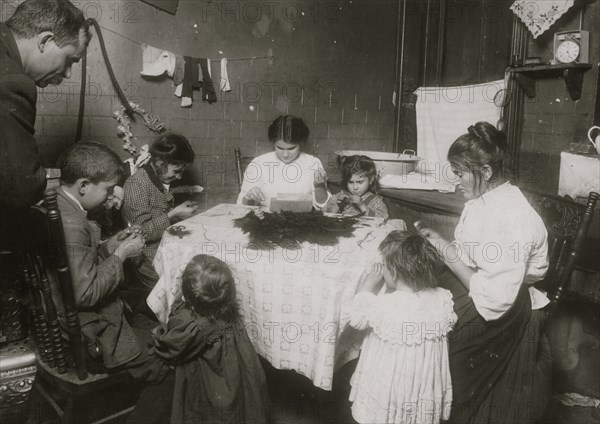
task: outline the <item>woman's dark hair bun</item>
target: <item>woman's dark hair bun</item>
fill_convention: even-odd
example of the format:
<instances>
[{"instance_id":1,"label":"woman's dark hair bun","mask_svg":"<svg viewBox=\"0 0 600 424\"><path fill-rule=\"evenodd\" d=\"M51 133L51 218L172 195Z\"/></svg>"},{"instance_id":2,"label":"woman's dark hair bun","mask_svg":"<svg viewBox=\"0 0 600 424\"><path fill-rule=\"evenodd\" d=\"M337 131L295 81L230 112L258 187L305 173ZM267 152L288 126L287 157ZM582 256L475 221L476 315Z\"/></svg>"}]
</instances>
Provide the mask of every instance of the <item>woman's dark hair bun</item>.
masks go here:
<instances>
[{"instance_id":1,"label":"woman's dark hair bun","mask_svg":"<svg viewBox=\"0 0 600 424\"><path fill-rule=\"evenodd\" d=\"M499 130L494 126L488 122L480 121L475 124L468 127L468 133L484 142L489 145L497 146L501 151L506 151L507 147L507 142L505 133Z\"/></svg>"}]
</instances>

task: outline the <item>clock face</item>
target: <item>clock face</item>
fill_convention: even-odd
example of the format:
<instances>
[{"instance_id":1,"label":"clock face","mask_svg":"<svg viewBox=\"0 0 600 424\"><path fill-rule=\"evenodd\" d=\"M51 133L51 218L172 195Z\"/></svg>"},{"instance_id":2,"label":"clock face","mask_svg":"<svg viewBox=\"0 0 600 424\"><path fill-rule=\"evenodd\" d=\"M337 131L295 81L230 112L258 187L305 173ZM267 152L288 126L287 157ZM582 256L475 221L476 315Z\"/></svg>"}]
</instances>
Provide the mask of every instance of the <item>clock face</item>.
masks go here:
<instances>
[{"instance_id":1,"label":"clock face","mask_svg":"<svg viewBox=\"0 0 600 424\"><path fill-rule=\"evenodd\" d=\"M580 51L580 44L573 40L565 40L560 42L557 47L555 53L556 58L558 62L565 63L571 63L575 61L579 57Z\"/></svg>"}]
</instances>

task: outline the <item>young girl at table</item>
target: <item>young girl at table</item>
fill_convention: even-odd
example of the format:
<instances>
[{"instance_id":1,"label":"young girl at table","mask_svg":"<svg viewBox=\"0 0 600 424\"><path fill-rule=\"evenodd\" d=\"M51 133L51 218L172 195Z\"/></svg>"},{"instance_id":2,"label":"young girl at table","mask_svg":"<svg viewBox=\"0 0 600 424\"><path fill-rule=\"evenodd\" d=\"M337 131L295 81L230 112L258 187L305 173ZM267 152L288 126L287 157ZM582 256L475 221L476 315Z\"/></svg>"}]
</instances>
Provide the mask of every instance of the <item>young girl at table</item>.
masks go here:
<instances>
[{"instance_id":1,"label":"young girl at table","mask_svg":"<svg viewBox=\"0 0 600 424\"><path fill-rule=\"evenodd\" d=\"M121 211L124 222L141 226L146 239L146 244L143 252L134 262L129 270L131 275L128 284L121 288L121 295L135 313L142 312L152 315L147 309L145 300L159 278L153 266L153 260L164 232L171 225L192 216L198 208L192 201L186 201L176 206L170 186L180 180L185 169L193 163L195 154L188 140L179 134L168 133L162 135L154 141L150 149L151 158L148 163L127 179L123 187L124 193L123 205Z\"/></svg>"},{"instance_id":2,"label":"young girl at table","mask_svg":"<svg viewBox=\"0 0 600 424\"><path fill-rule=\"evenodd\" d=\"M194 257L185 268L182 277L182 289L185 301L173 306L167 327L158 328L151 352L168 364L175 367L175 384L172 401L171 423L267 423L268 396L264 372L240 318L236 301L236 291L233 277L228 265L215 257L201 254Z\"/></svg>"},{"instance_id":3,"label":"young girl at table","mask_svg":"<svg viewBox=\"0 0 600 424\"><path fill-rule=\"evenodd\" d=\"M342 168L342 180L341 184L343 189L338 193L332 196L324 208L324 212L340 213L344 215L352 216L362 214L371 217L389 218L387 208L381 196L377 194L380 188L375 165L372 159L366 156L355 155L346 158L343 163Z\"/></svg>"},{"instance_id":4,"label":"young girl at table","mask_svg":"<svg viewBox=\"0 0 600 424\"><path fill-rule=\"evenodd\" d=\"M384 264L375 264L361 276L355 295L349 307L350 325L359 330L368 329L355 372L352 376L350 398L353 418L360 423L436 423L449 417L452 395L446 336L456 321L451 292L437 287L436 273L441 263L440 256L424 237L417 233L404 231L392 231L382 242L379 247Z\"/></svg>"}]
</instances>

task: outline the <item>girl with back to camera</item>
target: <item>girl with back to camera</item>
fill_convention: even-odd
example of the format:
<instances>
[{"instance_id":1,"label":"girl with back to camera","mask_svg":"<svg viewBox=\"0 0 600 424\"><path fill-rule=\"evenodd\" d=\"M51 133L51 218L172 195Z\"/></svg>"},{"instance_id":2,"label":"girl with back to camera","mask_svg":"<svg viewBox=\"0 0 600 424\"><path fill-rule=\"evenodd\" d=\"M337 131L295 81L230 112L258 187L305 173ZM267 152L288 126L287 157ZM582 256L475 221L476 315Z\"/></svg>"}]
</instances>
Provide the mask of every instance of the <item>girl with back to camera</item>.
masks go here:
<instances>
[{"instance_id":1,"label":"girl with back to camera","mask_svg":"<svg viewBox=\"0 0 600 424\"><path fill-rule=\"evenodd\" d=\"M227 264L215 257L201 254L194 257L185 268L182 277L182 289L185 300L173 306L168 323L165 327L159 327L150 352L175 368L175 385L172 395L171 423L267 423L268 396L264 373L258 357L252 346L238 311L234 278Z\"/></svg>"},{"instance_id":2,"label":"girl with back to camera","mask_svg":"<svg viewBox=\"0 0 600 424\"><path fill-rule=\"evenodd\" d=\"M269 127L268 132L269 141L273 144L274 151L263 154L253 159L246 168L240 192L237 200L237 204L270 206L270 201L280 193L311 197L315 208L320 209L325 205L331 195L327 189L326 182L326 174L320 160L316 157L301 151L301 147L305 145L308 140L309 130L302 119L291 115L282 115L275 119Z\"/></svg>"},{"instance_id":3,"label":"girl with back to camera","mask_svg":"<svg viewBox=\"0 0 600 424\"><path fill-rule=\"evenodd\" d=\"M505 135L488 122L478 122L451 145L447 156L453 171L459 177L461 188L468 199L455 230L455 240L451 243L443 238L434 230L415 224L419 229L444 256L445 263L452 272L447 274L442 284L452 291L458 320L450 341L450 364L455 395L451 415L452 422L460 423L521 423L536 422L536 418L543 413L548 399L550 359L548 342L542 330L544 312L540 309L549 303L545 295L532 287L533 283L544 277L548 266L547 233L543 221L516 186L507 181L503 167L507 145Z\"/></svg>"},{"instance_id":4,"label":"girl with back to camera","mask_svg":"<svg viewBox=\"0 0 600 424\"><path fill-rule=\"evenodd\" d=\"M446 335L456 321L451 292L437 287L436 272L441 262L437 251L418 233L403 231L392 231L379 246L383 264L375 264L361 276L354 299L347 307L351 326L359 330L368 329L368 334L363 342L357 366L351 380L350 400L352 404L352 416L360 423L438 423L449 416L452 394ZM386 292L381 293L383 284Z\"/></svg>"},{"instance_id":5,"label":"girl with back to camera","mask_svg":"<svg viewBox=\"0 0 600 424\"><path fill-rule=\"evenodd\" d=\"M380 188L377 176L377 171L373 160L366 156L355 155L346 158L342 165L342 172L341 191L332 196L323 210L325 212L339 213L352 216L362 214L366 216L375 217L388 218L388 213L387 208L382 198L378 193Z\"/></svg>"}]
</instances>

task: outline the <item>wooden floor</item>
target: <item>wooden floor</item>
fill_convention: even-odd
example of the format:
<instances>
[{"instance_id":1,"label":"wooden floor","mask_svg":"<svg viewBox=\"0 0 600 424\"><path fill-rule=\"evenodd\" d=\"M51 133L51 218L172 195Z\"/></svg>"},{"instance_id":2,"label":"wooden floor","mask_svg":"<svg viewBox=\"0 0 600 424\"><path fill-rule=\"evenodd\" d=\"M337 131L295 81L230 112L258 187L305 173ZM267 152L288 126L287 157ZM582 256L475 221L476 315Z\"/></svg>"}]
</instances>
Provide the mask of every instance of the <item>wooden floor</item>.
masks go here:
<instances>
[{"instance_id":1,"label":"wooden floor","mask_svg":"<svg viewBox=\"0 0 600 424\"><path fill-rule=\"evenodd\" d=\"M313 386L308 379L292 371L278 371L267 365L266 370L271 399L273 424L309 424L352 423L347 400L348 393L337 385L332 392L321 390ZM544 418L538 424L600 424L600 408L582 407L567 407L553 400ZM60 421L50 408L36 405L34 415L27 423L36 424L59 424ZM3 424L20 424L26 422L29 408L25 407L18 414L10 416L2 414L0 420ZM338 384L346 382L352 372L351 367L342 371ZM125 424L125 420L121 419L112 422L118 424ZM119 398L124 394L115 393Z\"/></svg>"}]
</instances>

